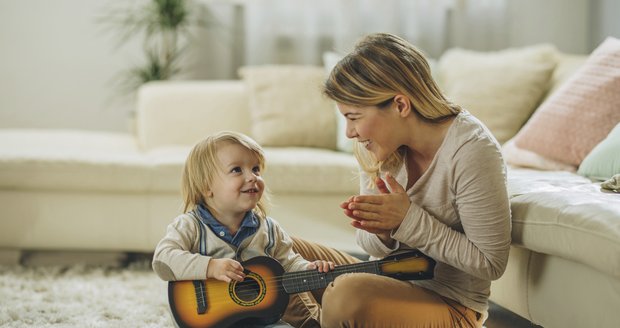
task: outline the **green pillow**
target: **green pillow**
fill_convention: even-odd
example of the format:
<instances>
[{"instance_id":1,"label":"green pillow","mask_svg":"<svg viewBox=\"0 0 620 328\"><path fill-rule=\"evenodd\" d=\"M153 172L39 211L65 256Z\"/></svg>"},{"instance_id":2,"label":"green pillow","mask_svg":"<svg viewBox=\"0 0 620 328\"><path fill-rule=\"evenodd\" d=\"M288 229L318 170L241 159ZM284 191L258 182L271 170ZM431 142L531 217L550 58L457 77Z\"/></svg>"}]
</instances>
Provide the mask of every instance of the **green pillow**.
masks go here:
<instances>
[{"instance_id":1,"label":"green pillow","mask_svg":"<svg viewBox=\"0 0 620 328\"><path fill-rule=\"evenodd\" d=\"M577 173L592 179L601 180L605 180L609 179L614 175L620 173L620 123L618 123L605 139L594 147L590 153L585 158L580 165Z\"/></svg>"}]
</instances>

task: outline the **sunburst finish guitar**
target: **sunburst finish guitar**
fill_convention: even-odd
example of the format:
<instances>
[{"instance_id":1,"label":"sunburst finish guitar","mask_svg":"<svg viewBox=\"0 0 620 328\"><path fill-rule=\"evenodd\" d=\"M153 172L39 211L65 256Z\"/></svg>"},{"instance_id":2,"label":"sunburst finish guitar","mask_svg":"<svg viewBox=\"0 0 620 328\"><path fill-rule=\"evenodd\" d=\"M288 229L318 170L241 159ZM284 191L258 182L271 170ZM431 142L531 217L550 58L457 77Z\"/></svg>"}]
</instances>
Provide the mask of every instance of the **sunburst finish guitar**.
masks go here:
<instances>
[{"instance_id":1,"label":"sunburst finish guitar","mask_svg":"<svg viewBox=\"0 0 620 328\"><path fill-rule=\"evenodd\" d=\"M393 255L380 260L362 262L354 264L337 266L334 270L324 273L312 270L285 273L281 265L275 260L269 257L256 257L242 263L246 273L246 277L243 282L224 282L213 279L203 280L169 282L168 291L169 302L173 316L179 327L199 328L226 327L240 323L269 324L278 321L282 316L288 304L290 294L324 288L337 277L345 273L369 273L391 277L401 280L414 280L429 279L433 277L435 261L418 251L409 252Z\"/></svg>"}]
</instances>

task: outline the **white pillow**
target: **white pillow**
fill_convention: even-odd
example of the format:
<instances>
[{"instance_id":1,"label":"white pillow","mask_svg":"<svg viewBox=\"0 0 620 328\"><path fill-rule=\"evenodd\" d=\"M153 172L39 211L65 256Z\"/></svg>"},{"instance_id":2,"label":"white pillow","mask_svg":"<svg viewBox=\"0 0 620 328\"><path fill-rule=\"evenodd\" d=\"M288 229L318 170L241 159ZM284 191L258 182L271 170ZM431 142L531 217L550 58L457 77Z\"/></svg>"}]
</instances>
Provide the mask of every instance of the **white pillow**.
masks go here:
<instances>
[{"instance_id":1,"label":"white pillow","mask_svg":"<svg viewBox=\"0 0 620 328\"><path fill-rule=\"evenodd\" d=\"M504 143L516 134L530 116L549 87L550 79L556 64L556 49L549 45L539 45L523 48L515 48L492 52L480 52L461 49L450 49L440 58L439 65L440 82L447 97L457 104L462 106L479 119L488 127L500 143Z\"/></svg>"},{"instance_id":2,"label":"white pillow","mask_svg":"<svg viewBox=\"0 0 620 328\"><path fill-rule=\"evenodd\" d=\"M316 66L292 65L266 65L264 66L242 67L239 72L247 87L252 121L252 135L258 143L264 146L289 147L315 147L336 150L336 122L333 110L333 103L321 93L321 89L325 76L323 68Z\"/></svg>"}]
</instances>

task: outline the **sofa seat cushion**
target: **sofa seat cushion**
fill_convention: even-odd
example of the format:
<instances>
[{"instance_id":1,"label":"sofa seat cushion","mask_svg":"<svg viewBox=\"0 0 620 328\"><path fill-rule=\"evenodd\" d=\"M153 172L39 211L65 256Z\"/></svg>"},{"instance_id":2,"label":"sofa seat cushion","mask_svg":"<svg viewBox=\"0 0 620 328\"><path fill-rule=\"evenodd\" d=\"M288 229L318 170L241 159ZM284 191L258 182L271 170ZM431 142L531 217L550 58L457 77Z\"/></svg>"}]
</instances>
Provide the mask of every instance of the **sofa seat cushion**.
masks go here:
<instances>
[{"instance_id":1,"label":"sofa seat cushion","mask_svg":"<svg viewBox=\"0 0 620 328\"><path fill-rule=\"evenodd\" d=\"M135 140L131 135L122 133L66 130L0 130L0 186L4 189L29 190L67 190L102 191L106 190L123 191L142 191L148 189L150 179L148 170L144 170L145 162L144 157L138 150Z\"/></svg>"},{"instance_id":2,"label":"sofa seat cushion","mask_svg":"<svg viewBox=\"0 0 620 328\"><path fill-rule=\"evenodd\" d=\"M357 163L353 155L345 153L324 149L300 147L264 147L266 162L266 168L263 174L268 189L275 195L288 193L309 194L313 193L324 194L344 193L352 195L360 191L357 172ZM192 147L186 146L157 147L144 155L146 160L145 164L151 170L150 189L155 191L168 192L179 192L183 164Z\"/></svg>"},{"instance_id":3,"label":"sofa seat cushion","mask_svg":"<svg viewBox=\"0 0 620 328\"><path fill-rule=\"evenodd\" d=\"M329 193L348 193L352 195L359 192L359 184L358 165L354 156L348 153L316 148L288 147L283 148L275 147L265 147L266 167L264 177L268 188L275 193L286 192L331 194Z\"/></svg>"},{"instance_id":4,"label":"sofa seat cushion","mask_svg":"<svg viewBox=\"0 0 620 328\"><path fill-rule=\"evenodd\" d=\"M183 165L191 146L177 146L159 147L145 152L140 149L134 137L128 134L105 132L61 130L0 130L0 188L19 190L68 190L124 192L153 192L180 193L180 184ZM268 187L274 194L289 193L342 193L353 194L359 191L357 176L357 162L351 154L328 150L311 148L273 148L265 147L267 166L265 177Z\"/></svg>"},{"instance_id":5,"label":"sofa seat cushion","mask_svg":"<svg viewBox=\"0 0 620 328\"><path fill-rule=\"evenodd\" d=\"M601 191L600 184L575 174L561 171L542 171L512 168L508 172L508 183L511 202L513 229L512 233L513 243L527 248L536 252L554 255L589 265L600 271L620 278L620 195Z\"/></svg>"}]
</instances>

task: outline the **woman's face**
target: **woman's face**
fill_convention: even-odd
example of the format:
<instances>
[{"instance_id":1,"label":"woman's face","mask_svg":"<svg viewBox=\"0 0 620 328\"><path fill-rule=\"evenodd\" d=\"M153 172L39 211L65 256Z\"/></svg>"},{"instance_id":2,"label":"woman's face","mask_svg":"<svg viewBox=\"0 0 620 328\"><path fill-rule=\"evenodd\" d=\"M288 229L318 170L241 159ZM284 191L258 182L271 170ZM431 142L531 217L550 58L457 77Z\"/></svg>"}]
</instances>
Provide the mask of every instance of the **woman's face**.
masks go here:
<instances>
[{"instance_id":1,"label":"woman's face","mask_svg":"<svg viewBox=\"0 0 620 328\"><path fill-rule=\"evenodd\" d=\"M382 161L388 158L399 146L395 136L395 129L396 127L394 119L398 117L398 111L391 106L384 108L379 108L375 106L360 107L347 105L338 103L337 105L340 112L346 119L346 136L351 139L356 138L362 147L373 153L377 160Z\"/></svg>"}]
</instances>

